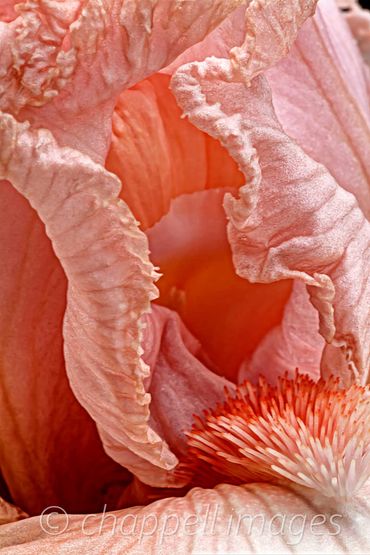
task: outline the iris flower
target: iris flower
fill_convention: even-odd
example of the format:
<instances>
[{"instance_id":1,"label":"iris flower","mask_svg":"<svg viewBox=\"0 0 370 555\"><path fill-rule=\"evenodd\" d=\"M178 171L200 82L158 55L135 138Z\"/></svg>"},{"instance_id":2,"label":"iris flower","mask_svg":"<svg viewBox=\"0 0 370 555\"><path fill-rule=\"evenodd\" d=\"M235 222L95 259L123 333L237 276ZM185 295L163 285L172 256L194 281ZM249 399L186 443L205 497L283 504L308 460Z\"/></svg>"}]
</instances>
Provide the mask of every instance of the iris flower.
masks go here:
<instances>
[{"instance_id":1,"label":"iris flower","mask_svg":"<svg viewBox=\"0 0 370 555\"><path fill-rule=\"evenodd\" d=\"M368 529L370 454L368 373L370 356L370 123L368 54L369 18L354 2L296 0L28 0L24 2L0 1L0 309L0 553L133 553L365 552L370 546Z\"/></svg>"}]
</instances>

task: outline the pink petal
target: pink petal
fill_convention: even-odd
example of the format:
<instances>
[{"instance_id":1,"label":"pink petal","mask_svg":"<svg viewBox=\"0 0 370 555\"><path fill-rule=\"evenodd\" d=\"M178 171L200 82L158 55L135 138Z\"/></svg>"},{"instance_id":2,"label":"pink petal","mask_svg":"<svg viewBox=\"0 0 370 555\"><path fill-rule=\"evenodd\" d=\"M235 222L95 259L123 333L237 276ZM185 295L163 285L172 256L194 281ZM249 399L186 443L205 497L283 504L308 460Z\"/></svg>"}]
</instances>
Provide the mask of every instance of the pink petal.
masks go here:
<instances>
[{"instance_id":1,"label":"pink petal","mask_svg":"<svg viewBox=\"0 0 370 555\"><path fill-rule=\"evenodd\" d=\"M333 0L328 0L319 3L316 15L304 24L289 55L267 73L272 90L274 106L279 120L287 134L294 138L307 153L317 161L325 165L341 187L355 194L361 207L366 215L370 216L370 102L366 77L368 70L364 65L348 29Z\"/></svg>"},{"instance_id":2,"label":"pink petal","mask_svg":"<svg viewBox=\"0 0 370 555\"><path fill-rule=\"evenodd\" d=\"M120 186L118 179L83 154L66 147L59 148L47 130L32 131L27 124L18 124L12 116L3 114L0 123L1 143L6 146L1 153L1 176L11 180L14 186L28 198L46 225L47 232L68 279L67 305L64 322L64 351L69 379L75 395L96 422L106 451L119 463L134 470L148 482L153 473L159 485L168 485L172 483L166 472L176 465L177 460L161 437L148 425L150 396L144 385L151 369L141 360L142 352L141 342L144 323L140 318L150 310L150 302L157 294L153 284L156 274L148 258L147 241L126 205L117 199Z\"/></svg>"},{"instance_id":3,"label":"pink petal","mask_svg":"<svg viewBox=\"0 0 370 555\"><path fill-rule=\"evenodd\" d=\"M168 211L172 199L181 194L216 187L239 187L242 183L242 176L234 161L218 142L202 132L181 117L181 112L172 93L169 89L169 76L157 74L121 94L115 107L113 118L113 133L112 142L106 162L107 169L117 174L123 184L121 196L127 203L144 229L151 226Z\"/></svg>"},{"instance_id":4,"label":"pink petal","mask_svg":"<svg viewBox=\"0 0 370 555\"><path fill-rule=\"evenodd\" d=\"M2 23L0 27L0 65L5 71L1 78L2 94L0 100L0 109L16 114L20 111L20 117L31 121L35 127L48 127L62 144L71 146L91 155L95 160L102 160L108 146L110 137L110 119L117 95L123 90L168 64L182 52L202 39L218 25L240 4L243 0L206 0L199 3L174 3L170 0L136 2L136 0L110 0L103 3L96 0L85 2L81 0L57 0L51 3L47 2L28 3L18 6L21 15L9 24Z\"/></svg>"},{"instance_id":5,"label":"pink petal","mask_svg":"<svg viewBox=\"0 0 370 555\"><path fill-rule=\"evenodd\" d=\"M370 333L369 318L370 296L369 260L370 226L358 206L355 198L339 186L324 167L310 159L282 130L273 110L269 88L264 80L256 78L248 88L243 78L244 72L236 73L228 60L210 59L204 62L191 64L180 69L175 75L172 86L181 106L194 124L220 140L233 156L245 173L247 184L240 189L240 198L227 197L226 208L230 220L229 235L238 274L253 282L269 282L289 278L300 278L306 283L312 303L320 314L320 332L327 343L322 362L322 372L340 374L346 383L353 378L365 383L368 374L370 354Z\"/></svg>"},{"instance_id":6,"label":"pink petal","mask_svg":"<svg viewBox=\"0 0 370 555\"><path fill-rule=\"evenodd\" d=\"M0 108L15 113L20 113L18 117L30 119L32 127L49 126L61 144L75 146L100 161L104 159L111 133L110 118L117 95L124 86L128 86L169 62L185 49L200 40L215 27L237 6L239 2L222 1L215 3L209 0L196 7L192 4L178 6L165 0L154 5L150 2L140 4L130 1L123 3L118 1L105 3L90 1L85 3L83 12L79 11L81 1L28 3L19 7L20 15L14 21L11 6L7 5L0 24L0 62L2 66ZM117 397L116 408L107 417L108 421L117 419L115 433L119 435L117 460L139 463L141 459L122 446L126 441L121 423L125 413L131 416L126 420L129 430L136 425L128 400L132 399L140 414L136 433L140 438L128 439L126 443L141 444L142 435L147 450L151 452L153 442L157 445L153 457L159 457L163 466L169 465L164 459L176 460L164 446L162 454L161 441L155 433L151 434L147 427L149 397L143 388L141 375L137 363L140 353L138 317L149 305L149 299L154 293L142 294L141 306L135 312L133 298L127 299L123 291L124 309L120 303L120 295L116 296L114 288L104 293L115 279L125 281L138 273L138 282L132 290L141 289L140 272L147 276L146 284L152 281L150 263L140 260L140 252L146 249L146 242L137 231L130 214L127 218L129 230L127 242L132 241L131 270L119 259L126 247L121 245L117 228L124 227L122 222L126 217L125 209L117 210L114 202L102 210L104 214L92 232L89 221L82 223L82 218L94 212L95 203L105 204L104 195L109 197L112 193L99 190L87 194L86 207L80 206L81 213L76 214L75 200L67 200L69 194L80 200L85 195L77 191L79 184L74 177L70 192L61 186L52 200L48 199L44 206L45 211L51 210L49 201L58 209L54 214L55 234L80 217L84 245L88 242L91 249L91 260L87 269L87 273L99 254L99 247L105 252L102 264L109 264L107 258L119 260L111 273L103 270L101 277L98 272L90 279L102 280L107 279L107 283L95 292L97 299L90 299L90 292L86 292L88 308L80 309L81 300L73 284L80 269L75 270L69 289L69 305L65 335L66 351L70 350L72 374L78 373L79 365L74 363L75 357L82 356L80 345L88 319L93 312L91 327L96 326L96 336L87 340L95 344L89 353L89 345L84 356L89 356L100 349L99 340L105 333L110 336L109 323L103 327L99 317L111 318L111 308L120 325L125 307L131 322L135 322L134 332L128 331L126 339L128 346L126 352L118 328L114 337L109 337L108 344L105 348L109 377L115 381L113 367L117 366L118 386L107 385L107 398ZM28 504L24 497L35 499L43 506L53 493L50 474L47 468L38 465L43 478L35 479L34 463L28 464L29 475L27 481L34 471L33 479L28 484L13 480L13 474L25 473L24 440L34 441L34 431L28 428L43 417L46 421L49 413L55 410L55 405L43 408L33 400L33 404L36 414L19 422L19 416L29 404L29 397L39 394L41 377L47 369L48 358L40 362L38 353L33 360L29 355L34 330L27 326L24 351L14 350L15 341L12 345L12 355L6 363L7 373L9 364L20 365L25 377L24 384L35 381L35 385L17 398L18 382L11 377L11 385L6 386L6 392L15 407L22 406L22 411L17 410L16 424L21 426L21 437L16 449L8 450L4 458L4 472L11 483L13 495ZM79 165L74 173L73 164L80 159L78 152L70 153L70 159L63 160L64 153L58 151L47 133L41 132L39 136L43 146L38 145L38 160L45 173L50 172L43 184L32 167L32 154L25 145L19 147L18 154L21 158L19 168L0 172L16 180L20 173L29 171L30 181L27 195L37 208L42 202L42 191L54 182L78 175ZM65 391L63 398L74 406L69 415L82 415L80 423L87 427L86 436L98 441L93 424L71 396L64 374L64 365L62 360L60 327L64 305L64 293L66 284L60 266L52 253L41 226L38 242L27 254L37 265L39 244L47 244L54 269L60 277L60 295L54 296L59 304L44 319L49 318L57 328L52 338L56 349L50 350L55 358L55 378L58 388L50 378L48 384L51 390ZM89 391L85 394L84 403L88 408L92 405L92 415L98 419L100 412L107 413L105 406L95 406L95 397ZM127 378L126 407L122 414L122 385L121 366L135 376ZM104 358L98 353L94 362L100 371L92 375L91 391L95 392ZM103 228L107 229L108 239L102 238L102 247L91 245L91 235L100 233ZM47 441L55 442L55 437L39 434L41 449L47 452L51 449ZM116 194L119 184L104 173L108 188ZM88 489L92 497L101 485L94 470L96 483ZM39 223L25 203L22 209L26 217ZM27 132L23 136L28 146L39 139ZM58 467L54 465L55 475L53 479L61 489L65 486L63 480L58 480ZM69 435L65 434L69 454L76 448ZM90 161L82 160L88 168L83 175L95 174ZM111 445L107 449L112 452L118 447L110 436L105 441ZM51 402L52 396L44 385L41 396ZM80 426L70 427L79 438L82 447ZM110 255L105 250L105 242L111 240L112 245ZM72 230L68 236L68 241L77 247ZM105 316L99 306L103 299L107 306ZM110 354L111 344L119 359L118 363ZM52 175L52 168L61 168L58 178ZM80 377L80 388L85 391L83 371ZM85 275L83 288L92 287ZM136 361L130 366L124 364L131 358ZM97 460L101 455L98 448L93 458ZM34 375L34 365L40 369L40 374ZM11 431L4 428L4 439ZM60 419L65 418L65 412L60 410ZM117 213L110 223L111 211ZM77 331L72 331L72 322L76 325ZM71 510L77 510L78 506L71 504ZM68 212L69 216L63 221L63 214ZM40 491L38 495L33 491L36 486ZM20 311L19 318L25 318L25 314ZM69 247L67 258L74 250ZM100 169L95 172L99 181ZM79 481L79 473L76 469L75 476ZM16 250L14 240L10 248ZM33 283L30 279L29 286L32 290ZM63 240L59 238L55 244L59 244ZM71 264L78 265L76 258ZM74 294L78 297L74 305ZM71 277L72 270L66 274ZM10 272L5 278L12 277ZM59 422L55 424L58 431ZM7 155L4 148L3 156Z\"/></svg>"},{"instance_id":7,"label":"pink petal","mask_svg":"<svg viewBox=\"0 0 370 555\"><path fill-rule=\"evenodd\" d=\"M141 316L149 309L149 302L156 294L152 282L155 275L147 256L146 238L137 230L131 214L123 204L117 205L118 181L75 151L61 151L46 131L32 132L15 124L8 116L2 116L3 144L8 146L1 154L7 160L1 172L29 199L47 225L47 231L69 279L68 306L65 321L65 354L73 390L98 424L106 449L115 459L131 468L140 466L142 475L151 472L152 463L165 471L157 470L165 484L168 470L178 461L148 424L150 396L142 383L150 370L140 361ZM47 125L62 145L74 145L100 162L104 156L110 131L110 115L118 92L171 60L218 25L240 2L214 2L210 0L200 5L189 4L178 6L166 1L156 5L125 2L121 10L121 1L105 5L91 1L79 12L79 2L60 3L24 4L20 17L0 28L0 40L4 46L1 52L4 80L1 107L31 121L31 129ZM20 144L15 146L8 135L21 134ZM96 402L96 391L101 393L104 404ZM18 74L22 74L22 87L19 87ZM80 184L83 175L86 192ZM23 42L17 40L17 33L21 34ZM107 401L113 409L106 410ZM82 247L87 251L77 255ZM128 42L127 36L136 38ZM49 69L54 77L48 77Z\"/></svg>"},{"instance_id":8,"label":"pink petal","mask_svg":"<svg viewBox=\"0 0 370 555\"><path fill-rule=\"evenodd\" d=\"M62 346L62 321L65 308L66 278L46 236L44 226L24 198L8 182L0 182L0 200L2 215L0 230L0 460L1 472L16 503L33 515L50 504L61 503L70 511L94 510L104 502L109 484L115 481L126 482L130 476L105 454L94 423L75 398L70 388L65 370Z\"/></svg>"},{"instance_id":9,"label":"pink petal","mask_svg":"<svg viewBox=\"0 0 370 555\"><path fill-rule=\"evenodd\" d=\"M314 13L317 0L306 0L299 2L292 0L261 0L253 2L247 0L236 10L216 29L201 42L182 54L168 67L163 70L171 74L183 64L194 61L202 61L209 56L215 56L223 58L231 57L236 64L244 60L243 66L247 80L251 78L280 60L282 56L286 54L296 38L297 31L304 21Z\"/></svg>"},{"instance_id":10,"label":"pink petal","mask_svg":"<svg viewBox=\"0 0 370 555\"><path fill-rule=\"evenodd\" d=\"M75 553L83 555L101 555L115 553L124 553L128 555L167 555L171 553L209 553L222 555L240 553L321 553L330 555L334 553L367 553L370 548L370 539L367 531L370 508L369 488L363 491L361 497L356 497L347 505L343 506L331 503L319 494L313 494L303 487L282 487L258 483L242 486L220 485L213 490L193 489L183 498L170 498L156 502L146 507L135 507L120 511L91 515L45 515L2 526L0 530L0 552L9 555L41 555Z\"/></svg>"}]
</instances>

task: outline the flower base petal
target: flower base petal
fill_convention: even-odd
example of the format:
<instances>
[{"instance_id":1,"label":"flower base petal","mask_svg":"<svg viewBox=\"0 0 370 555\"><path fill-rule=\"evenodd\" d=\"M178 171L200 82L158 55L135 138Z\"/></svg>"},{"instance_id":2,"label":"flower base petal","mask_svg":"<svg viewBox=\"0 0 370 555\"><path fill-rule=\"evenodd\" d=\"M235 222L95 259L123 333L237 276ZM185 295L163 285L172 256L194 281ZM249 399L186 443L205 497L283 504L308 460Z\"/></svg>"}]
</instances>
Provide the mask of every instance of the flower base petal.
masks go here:
<instances>
[{"instance_id":1,"label":"flower base petal","mask_svg":"<svg viewBox=\"0 0 370 555\"><path fill-rule=\"evenodd\" d=\"M171 553L211 553L216 555L255 554L319 553L323 555L357 554L362 555L370 551L370 541L368 532L368 522L370 511L370 495L369 486L345 508L317 493L298 486L288 487L257 483L240 486L220 485L212 490L195 488L182 498L168 498L144 507L131 507L124 510L94 515L51 515L52 531L59 533L56 537L40 528L40 516L0 527L1 555L29 555L33 552L39 555L65 555L66 551L82 555L120 553L128 555L167 555Z\"/></svg>"}]
</instances>

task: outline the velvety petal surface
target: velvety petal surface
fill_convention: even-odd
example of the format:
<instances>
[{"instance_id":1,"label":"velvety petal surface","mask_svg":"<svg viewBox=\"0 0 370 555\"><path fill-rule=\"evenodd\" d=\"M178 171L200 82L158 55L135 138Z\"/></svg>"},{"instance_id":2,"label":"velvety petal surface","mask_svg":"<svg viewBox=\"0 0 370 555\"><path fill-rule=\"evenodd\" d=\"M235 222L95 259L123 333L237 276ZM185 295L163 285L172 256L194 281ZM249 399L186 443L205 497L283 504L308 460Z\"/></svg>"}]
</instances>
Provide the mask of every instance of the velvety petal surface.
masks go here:
<instances>
[{"instance_id":1,"label":"velvety petal surface","mask_svg":"<svg viewBox=\"0 0 370 555\"><path fill-rule=\"evenodd\" d=\"M367 82L368 69L364 64L342 15L337 8L334 0L323 0L319 2L315 16L306 22L300 31L297 39L288 56L268 71L268 79L272 89L274 106L279 120L287 134L294 138L313 159L325 165L341 187L355 194L362 209L368 218L370 214L370 99Z\"/></svg>"},{"instance_id":2,"label":"velvety petal surface","mask_svg":"<svg viewBox=\"0 0 370 555\"><path fill-rule=\"evenodd\" d=\"M41 520L36 517L0 527L0 552L9 555L32 555L77 553L89 555L100 555L113 553L166 555L170 553L210 553L214 554L257 553L322 553L326 554L355 553L367 553L370 548L370 541L367 524L370 507L368 489L345 506L330 503L319 494L312 494L306 488L276 486L257 483L241 486L221 485L212 490L194 488L183 498L168 498L144 507L134 507L126 510L96 515L51 515Z\"/></svg>"},{"instance_id":3,"label":"velvety petal surface","mask_svg":"<svg viewBox=\"0 0 370 555\"><path fill-rule=\"evenodd\" d=\"M229 195L225 202L229 219L229 235L238 274L250 281L271 282L285 278L300 278L307 284L311 301L320 314L320 332L327 342L322 361L322 372L339 374L346 383L353 379L366 382L369 368L369 323L370 291L369 268L370 226L360 209L354 196L340 187L326 169L307 156L283 131L274 113L270 91L264 79L255 78L251 84L245 81L245 73L234 70L229 61L215 58L185 66L175 74L172 86L180 104L193 123L213 136L218 137L238 162L246 177L246 185L239 190L239 199Z\"/></svg>"}]
</instances>

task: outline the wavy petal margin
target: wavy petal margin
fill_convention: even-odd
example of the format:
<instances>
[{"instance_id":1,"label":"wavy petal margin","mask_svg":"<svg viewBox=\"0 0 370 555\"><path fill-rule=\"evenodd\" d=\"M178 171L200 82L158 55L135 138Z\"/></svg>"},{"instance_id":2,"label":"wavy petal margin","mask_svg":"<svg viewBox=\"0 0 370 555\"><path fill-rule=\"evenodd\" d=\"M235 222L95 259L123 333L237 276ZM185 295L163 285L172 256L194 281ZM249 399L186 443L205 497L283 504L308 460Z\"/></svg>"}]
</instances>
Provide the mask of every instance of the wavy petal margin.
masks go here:
<instances>
[{"instance_id":1,"label":"wavy petal margin","mask_svg":"<svg viewBox=\"0 0 370 555\"><path fill-rule=\"evenodd\" d=\"M113 483L119 482L123 487L130 479L130 473L105 453L94 422L78 401L71 390L65 368L62 330L66 301L67 279L45 233L45 227L26 199L8 182L0 181L1 226L0 231L0 491L8 494L15 503L31 514L37 514L49 505L60 504L69 512L94 511L106 502L112 502ZM73 473L66 472L66 468L73 468Z\"/></svg>"},{"instance_id":2,"label":"wavy petal margin","mask_svg":"<svg viewBox=\"0 0 370 555\"><path fill-rule=\"evenodd\" d=\"M103 161L110 139L110 120L117 96L121 91L162 68L191 46L202 40L245 0L205 0L199 3L176 0L106 0L35 0L15 5L16 17L10 21L9 9L4 14L4 21L0 21L0 109L31 121L35 127L48 127L62 146L70 146L90 155L94 160Z\"/></svg>"},{"instance_id":3,"label":"wavy petal margin","mask_svg":"<svg viewBox=\"0 0 370 555\"><path fill-rule=\"evenodd\" d=\"M311 301L320 314L320 332L326 341L321 367L323 375L339 374L345 383L354 380L364 383L368 377L370 353L370 225L361 211L354 196L341 188L323 166L310 159L301 148L284 133L274 113L270 90L266 81L260 76L249 83L249 73L234 69L229 60L210 58L204 62L189 64L178 70L172 81L172 89L185 113L195 125L219 139L238 163L246 177L246 185L239 190L240 198L226 196L225 207L230 220L228 232L237 273L252 282L272 282L280 279L299 278L306 283Z\"/></svg>"},{"instance_id":4,"label":"wavy petal margin","mask_svg":"<svg viewBox=\"0 0 370 555\"><path fill-rule=\"evenodd\" d=\"M152 281L156 279L154 268L149 262L146 236L141 232L126 205L117 198L120 187L118 179L82 154L66 147L58 147L51 134L47 130L32 131L28 124L18 124L11 115L2 114L0 118L0 140L4 147L1 154L0 174L28 199L46 225L47 234L51 237L54 249L65 270L68 280L67 306L64 325L65 354L67 370L74 393L96 422L105 448L114 459L130 469L135 464L151 468L146 459L163 469L172 468L178 461L162 440L148 425L150 396L145 390L144 381L149 375L149 368L141 359L142 315L150 311L150 301L158 295Z\"/></svg>"},{"instance_id":5,"label":"wavy petal margin","mask_svg":"<svg viewBox=\"0 0 370 555\"><path fill-rule=\"evenodd\" d=\"M196 488L192 490L183 498L168 498L144 507L135 507L115 512L85 515L49 514L0 527L0 553L6 555L41 555L73 553L84 555L107 555L113 553L124 553L128 555L167 555L171 553L209 553L223 555L239 553L252 554L278 553L320 553L324 554L367 553L370 549L370 539L367 533L370 504L369 488L363 491L362 496L354 498L349 506L344 507L329 503L327 499L300 487L287 487L256 483L240 486L220 485L211 490Z\"/></svg>"}]
</instances>

